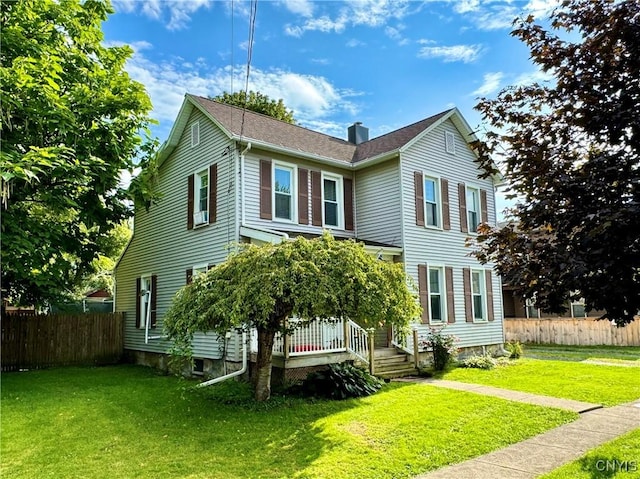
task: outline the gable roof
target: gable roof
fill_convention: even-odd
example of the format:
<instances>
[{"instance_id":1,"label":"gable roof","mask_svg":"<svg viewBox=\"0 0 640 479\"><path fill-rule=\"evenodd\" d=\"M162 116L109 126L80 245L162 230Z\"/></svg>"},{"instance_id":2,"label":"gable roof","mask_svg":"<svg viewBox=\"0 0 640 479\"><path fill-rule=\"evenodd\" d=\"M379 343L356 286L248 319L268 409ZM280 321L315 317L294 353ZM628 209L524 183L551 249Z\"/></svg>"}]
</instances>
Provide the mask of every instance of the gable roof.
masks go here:
<instances>
[{"instance_id":1,"label":"gable roof","mask_svg":"<svg viewBox=\"0 0 640 479\"><path fill-rule=\"evenodd\" d=\"M450 118L463 136L470 141L477 139L457 108L450 109L386 134L356 145L345 140L272 118L268 116L187 93L183 104L169 136L159 153L160 164L168 157L178 143L193 109L197 108L219 127L230 139L252 144L256 147L304 157L321 161L326 161L354 168L379 159L386 159L394 156L405 149L438 125Z\"/></svg>"}]
</instances>

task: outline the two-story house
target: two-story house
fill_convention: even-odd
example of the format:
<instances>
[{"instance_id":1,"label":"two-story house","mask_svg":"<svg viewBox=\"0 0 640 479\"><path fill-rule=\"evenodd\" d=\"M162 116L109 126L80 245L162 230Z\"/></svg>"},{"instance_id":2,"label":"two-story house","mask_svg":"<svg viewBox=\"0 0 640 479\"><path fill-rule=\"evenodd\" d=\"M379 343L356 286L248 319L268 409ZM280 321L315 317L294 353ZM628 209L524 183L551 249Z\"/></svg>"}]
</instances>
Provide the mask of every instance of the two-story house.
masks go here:
<instances>
[{"instance_id":1,"label":"two-story house","mask_svg":"<svg viewBox=\"0 0 640 479\"><path fill-rule=\"evenodd\" d=\"M482 221L495 224L495 179L480 179L474 151L468 145L476 136L455 107L377 138L368 139L368 129L358 122L349 128L347 141L255 113L187 94L169 137L159 153L158 186L164 197L148 210L136 210L133 237L116 268L115 311L126 312L125 349L139 362L162 366L170 345L162 336L162 318L176 292L196 275L225 260L229 243L282 241L298 235L317 236L326 228L337 238L354 238L365 243L367 250L382 260L401 262L417 286L424 314L414 322L418 333L424 336L430 326L446 326L447 332L460 337L460 348L500 347L503 342L501 283L490 267L477 263L464 243ZM318 325L291 338L284 338L275 346L286 360L303 355L308 366L321 363L312 357L332 353L337 362L355 352L355 343L371 332L353 331L344 326ZM235 333L223 338L203 333L196 336L192 347L197 367L218 371L240 360L241 343ZM412 353L412 338L397 338L383 329L368 343L377 347L396 346Z\"/></svg>"}]
</instances>

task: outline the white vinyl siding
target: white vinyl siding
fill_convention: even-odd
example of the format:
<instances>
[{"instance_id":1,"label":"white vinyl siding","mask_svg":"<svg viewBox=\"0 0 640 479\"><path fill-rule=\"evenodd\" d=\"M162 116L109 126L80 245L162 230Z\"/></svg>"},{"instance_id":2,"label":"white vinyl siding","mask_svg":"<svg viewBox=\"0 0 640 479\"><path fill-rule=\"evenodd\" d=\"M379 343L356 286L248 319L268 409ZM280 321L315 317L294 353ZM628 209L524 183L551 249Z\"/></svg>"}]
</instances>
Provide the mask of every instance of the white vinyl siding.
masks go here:
<instances>
[{"instance_id":1,"label":"white vinyl siding","mask_svg":"<svg viewBox=\"0 0 640 479\"><path fill-rule=\"evenodd\" d=\"M233 143L202 114L198 110L194 110L174 151L158 169L158 188L163 194L162 199L147 211L143 208L136 210L134 235L115 272L117 286L116 311L126 313L124 345L126 349L163 353L168 352L170 343L163 339L152 340L145 344L143 330L135 328L136 279L145 274L159 275L156 300L157 324L154 335L161 334L164 315L170 305L175 294L185 283L185 270L199 264L221 263L226 259L228 252L225 245L238 239L234 232L236 223L235 208L232 193L219 203L216 227L189 229L175 227L186 216L187 176L196 172L204 171L212 164L212 158L218 158L218 184L235 188L236 160L233 155L222 155L228 146L233 153ZM196 333L193 342L193 357L216 359L222 356L222 342L217 340L216 334ZM191 134L193 122L199 122L199 148L191 148ZM233 350L235 343L231 342L227 349L228 355L235 354Z\"/></svg>"},{"instance_id":2,"label":"white vinyl siding","mask_svg":"<svg viewBox=\"0 0 640 479\"><path fill-rule=\"evenodd\" d=\"M466 316L463 273L464 268L480 269L491 268L491 264L485 266L470 263L469 249L465 244L468 234L460 231L459 197L452 186L462 183L487 191L488 223L494 225L496 220L494 193L494 186L491 179L480 179L474 153L469 148L467 143L451 121L447 120L416 141L402 154L400 162L402 191L402 207L394 210L402 214L403 245L404 249L403 260L406 273L418 284L417 270L419 264L436 265L445 265L452 268L454 318L447 318L446 332L460 337L460 348L504 343L502 318L503 314L500 278L495 273L492 277L492 291L494 320L475 323L466 321ZM450 230L442 230L416 225L415 210L415 174L416 170L437 178L446 178L449 182ZM449 155L442 146L446 131L454 131L456 156ZM427 334L429 324L421 324L419 319L414 323L420 334ZM361 204L356 206L359 213ZM360 181L358 176L356 188Z\"/></svg>"},{"instance_id":3,"label":"white vinyl siding","mask_svg":"<svg viewBox=\"0 0 640 479\"><path fill-rule=\"evenodd\" d=\"M355 193L355 205L356 213L355 218L357 235L359 239L378 242L399 247L402 246L402 228L400 170L398 160L394 159L356 172L354 185ZM413 183L409 192L414 192ZM415 206L411 206L413 212Z\"/></svg>"},{"instance_id":4,"label":"white vinyl siding","mask_svg":"<svg viewBox=\"0 0 640 479\"><path fill-rule=\"evenodd\" d=\"M346 169L344 170L303 160L299 160L270 152L261 152L255 145L246 156L244 163L244 191L245 225L296 233L316 234L320 235L323 230L323 226L315 226L311 223L312 215L311 171L323 172L346 178L352 178L352 173ZM260 161L267 159L272 160L272 188L274 183L273 170L273 165L295 166L294 182L296 190L293 196L294 213L293 221L281 220L272 215L272 220L260 218ZM302 187L309 193L307 200L309 224L302 224L298 222L298 191ZM297 185L299 169L306 169L309 173L307 183L303 185ZM345 238L352 238L356 235L352 231L338 229L333 232L337 236ZM275 199L272 190L272 212L275 207L273 204Z\"/></svg>"}]
</instances>

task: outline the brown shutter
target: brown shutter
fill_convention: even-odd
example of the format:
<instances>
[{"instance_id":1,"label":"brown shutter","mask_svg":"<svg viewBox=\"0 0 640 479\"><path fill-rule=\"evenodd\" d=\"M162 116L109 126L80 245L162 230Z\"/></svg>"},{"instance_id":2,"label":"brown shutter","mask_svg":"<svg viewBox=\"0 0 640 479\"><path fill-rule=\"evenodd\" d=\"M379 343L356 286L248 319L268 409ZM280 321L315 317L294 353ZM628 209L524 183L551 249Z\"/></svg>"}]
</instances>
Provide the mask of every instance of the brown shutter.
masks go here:
<instances>
[{"instance_id":1,"label":"brown shutter","mask_svg":"<svg viewBox=\"0 0 640 479\"><path fill-rule=\"evenodd\" d=\"M449 184L447 179L441 179L440 184L441 189L442 207L442 213L443 217L442 222L442 226L444 230L451 230L450 219L449 192Z\"/></svg>"},{"instance_id":2,"label":"brown shutter","mask_svg":"<svg viewBox=\"0 0 640 479\"><path fill-rule=\"evenodd\" d=\"M418 264L418 276L419 296L420 304L423 308L421 319L423 323L428 323L430 314L429 313L429 298L427 286L427 267L423 264Z\"/></svg>"},{"instance_id":3,"label":"brown shutter","mask_svg":"<svg viewBox=\"0 0 640 479\"><path fill-rule=\"evenodd\" d=\"M271 160L260 160L260 218L272 220L272 178Z\"/></svg>"},{"instance_id":4,"label":"brown shutter","mask_svg":"<svg viewBox=\"0 0 640 479\"><path fill-rule=\"evenodd\" d=\"M485 270L485 283L487 298L486 297L487 303L487 311L488 321L494 321L495 317L494 316L493 288L492 285L492 274L491 270Z\"/></svg>"},{"instance_id":5,"label":"brown shutter","mask_svg":"<svg viewBox=\"0 0 640 479\"><path fill-rule=\"evenodd\" d=\"M483 189L480 192L481 217L481 219L482 223L488 223L488 219L487 198L487 191Z\"/></svg>"},{"instance_id":6,"label":"brown shutter","mask_svg":"<svg viewBox=\"0 0 640 479\"><path fill-rule=\"evenodd\" d=\"M471 289L471 270L468 268L463 268L463 284L464 288L465 308L465 314L466 322L473 322L472 296Z\"/></svg>"},{"instance_id":7,"label":"brown shutter","mask_svg":"<svg viewBox=\"0 0 640 479\"><path fill-rule=\"evenodd\" d=\"M150 304L151 310L151 314L150 327L155 329L157 322L157 313L156 309L157 301L157 276L152 274L151 281L151 306Z\"/></svg>"},{"instance_id":8,"label":"brown shutter","mask_svg":"<svg viewBox=\"0 0 640 479\"><path fill-rule=\"evenodd\" d=\"M424 217L424 183L423 179L424 177L422 172L416 171L414 174L415 198L416 225L421 226L425 226Z\"/></svg>"},{"instance_id":9,"label":"brown shutter","mask_svg":"<svg viewBox=\"0 0 640 479\"><path fill-rule=\"evenodd\" d=\"M139 277L137 278L136 279L136 294L135 299L136 297L135 314L135 326L136 328L140 328L141 322L140 299L141 287L141 278Z\"/></svg>"},{"instance_id":10,"label":"brown shutter","mask_svg":"<svg viewBox=\"0 0 640 479\"><path fill-rule=\"evenodd\" d=\"M455 308L454 297L453 274L453 267L445 267L445 283L446 287L447 309L447 319L448 323L455 323Z\"/></svg>"},{"instance_id":11,"label":"brown shutter","mask_svg":"<svg viewBox=\"0 0 640 479\"><path fill-rule=\"evenodd\" d=\"M192 282L193 274L193 270L192 268L188 268L187 270L186 268L186 284L191 284Z\"/></svg>"},{"instance_id":12,"label":"brown shutter","mask_svg":"<svg viewBox=\"0 0 640 479\"><path fill-rule=\"evenodd\" d=\"M343 178L344 196L344 207L345 229L349 231L353 231L354 229L353 192L353 179Z\"/></svg>"},{"instance_id":13,"label":"brown shutter","mask_svg":"<svg viewBox=\"0 0 640 479\"><path fill-rule=\"evenodd\" d=\"M458 186L459 201L460 223L460 228L461 232L468 232L467 210L466 203L466 188L464 183L459 183Z\"/></svg>"},{"instance_id":14,"label":"brown shutter","mask_svg":"<svg viewBox=\"0 0 640 479\"><path fill-rule=\"evenodd\" d=\"M311 185L312 207L312 225L317 226L322 226L322 199L321 176L321 172L317 171L311 171Z\"/></svg>"},{"instance_id":15,"label":"brown shutter","mask_svg":"<svg viewBox=\"0 0 640 479\"><path fill-rule=\"evenodd\" d=\"M309 222L309 213L308 209L309 203L309 193L308 170L299 167L298 172L298 223L307 225Z\"/></svg>"},{"instance_id":16,"label":"brown shutter","mask_svg":"<svg viewBox=\"0 0 640 479\"><path fill-rule=\"evenodd\" d=\"M217 218L217 164L212 164L214 165L210 165L209 172L209 186L209 223L215 223Z\"/></svg>"},{"instance_id":17,"label":"brown shutter","mask_svg":"<svg viewBox=\"0 0 640 479\"><path fill-rule=\"evenodd\" d=\"M187 210L187 227L189 230L193 229L194 224L193 220L194 206L194 175L190 175L188 178L188 189L187 193L188 197Z\"/></svg>"}]
</instances>

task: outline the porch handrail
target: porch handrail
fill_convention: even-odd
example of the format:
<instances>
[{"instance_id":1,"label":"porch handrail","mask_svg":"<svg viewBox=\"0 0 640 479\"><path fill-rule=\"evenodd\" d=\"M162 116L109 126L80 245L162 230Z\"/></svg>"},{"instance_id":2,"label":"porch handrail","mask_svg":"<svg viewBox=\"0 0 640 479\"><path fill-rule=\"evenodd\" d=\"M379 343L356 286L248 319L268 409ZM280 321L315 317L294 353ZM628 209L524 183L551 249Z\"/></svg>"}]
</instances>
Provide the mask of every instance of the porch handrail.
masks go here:
<instances>
[{"instance_id":1,"label":"porch handrail","mask_svg":"<svg viewBox=\"0 0 640 479\"><path fill-rule=\"evenodd\" d=\"M347 325L348 342L347 349L351 353L355 355L358 359L367 364L369 364L370 351L369 350L369 332L351 320L348 320Z\"/></svg>"},{"instance_id":2,"label":"porch handrail","mask_svg":"<svg viewBox=\"0 0 640 479\"><path fill-rule=\"evenodd\" d=\"M408 354L413 355L414 353L414 338L412 334L403 334L394 327L393 326L392 332L392 336L391 345L403 351Z\"/></svg>"}]
</instances>

